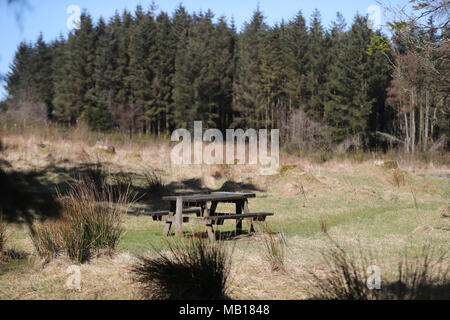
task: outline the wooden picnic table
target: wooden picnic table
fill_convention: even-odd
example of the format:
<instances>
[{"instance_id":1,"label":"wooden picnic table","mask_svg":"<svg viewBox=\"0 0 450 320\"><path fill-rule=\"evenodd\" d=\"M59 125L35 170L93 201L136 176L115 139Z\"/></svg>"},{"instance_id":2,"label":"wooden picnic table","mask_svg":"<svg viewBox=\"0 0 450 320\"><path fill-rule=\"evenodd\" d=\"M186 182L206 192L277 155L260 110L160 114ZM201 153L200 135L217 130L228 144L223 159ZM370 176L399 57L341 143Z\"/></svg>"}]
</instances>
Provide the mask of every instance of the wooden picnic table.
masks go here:
<instances>
[{"instance_id":1,"label":"wooden picnic table","mask_svg":"<svg viewBox=\"0 0 450 320\"><path fill-rule=\"evenodd\" d=\"M170 229L173 223L175 223L175 234L179 236L183 236L182 227L182 223L197 223L205 225L208 236L211 240L215 240L215 233L213 227L214 224L222 224L224 220L231 219L236 219L236 234L242 233L242 219L248 223L250 233L254 231L252 221L257 220L264 220L267 215L274 215L271 213L250 213L248 207L248 198L254 198L256 194L252 193L224 192L213 192L208 194L198 194L184 195L164 196L163 200L170 202L170 208L168 214L159 219L165 221L165 225L163 233L165 236L169 235ZM216 213L217 205L222 202L225 203L235 203L235 213ZM192 207L199 207L199 210L187 209ZM196 213L196 217L189 216L189 214Z\"/></svg>"}]
</instances>

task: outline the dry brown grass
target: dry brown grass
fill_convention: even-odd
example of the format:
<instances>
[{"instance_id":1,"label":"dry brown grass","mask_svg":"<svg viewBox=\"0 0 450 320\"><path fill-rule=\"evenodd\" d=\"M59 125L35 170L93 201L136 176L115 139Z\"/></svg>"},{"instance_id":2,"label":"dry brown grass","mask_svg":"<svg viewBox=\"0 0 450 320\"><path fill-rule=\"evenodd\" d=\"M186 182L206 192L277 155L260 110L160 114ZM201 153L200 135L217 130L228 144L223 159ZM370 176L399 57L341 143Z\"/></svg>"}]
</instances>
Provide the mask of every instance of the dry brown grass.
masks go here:
<instances>
[{"instance_id":1,"label":"dry brown grass","mask_svg":"<svg viewBox=\"0 0 450 320\"><path fill-rule=\"evenodd\" d=\"M82 164L94 165L99 163L113 185L127 184L125 180L111 178L118 172L133 173L133 183L138 182L140 188L145 185L143 177L145 168L153 168L162 174L163 183L175 192L185 192L183 181L193 179L202 181L202 187L219 188L226 182L254 185L258 188L257 198L250 200L250 211L268 211L277 213L268 221L278 229L284 231L289 242L289 253L284 256L284 272L274 272L265 255L264 239L258 233L254 236L237 240L230 276L229 297L236 299L309 299L305 277L310 269L324 273L329 270L315 254L330 247L322 231L326 231L341 242L352 245L357 236L365 237L364 248L380 248L382 254L392 260L395 270L400 257L398 251L411 237L419 246L427 236L441 243L448 243L448 205L448 189L436 179L417 177L415 173L436 173L444 175L450 172L449 165L416 162L407 159L398 161L406 183L394 183L392 171L373 166L373 158L362 162L349 159L332 159L322 164L310 159L281 154L281 164L288 166L283 174L272 176L260 176L258 166L245 165L233 166L175 166L170 163L170 145L166 142L146 140L146 143L121 141L72 128L63 134L51 128L24 132L5 131L2 137L4 148L2 158L13 166L7 170L40 169L49 170L48 177L59 183L67 178L62 171L83 168ZM126 271L137 261L128 251L143 255L148 243L160 241L161 225L144 217L126 217L124 225L127 233L116 254L112 256L94 254L89 262L80 265L82 276L81 291L68 290L65 285L68 275L65 270L74 263L65 255L58 256L45 265L39 260L35 249L23 228L14 224L7 224L9 238L8 247L12 246L28 253L29 258L14 262L0 278L0 299L132 299L141 297L140 286L132 281L132 275ZM98 140L116 147L116 154L103 154L94 151ZM418 211L412 207L410 184L416 188ZM412 232L421 226L430 226L432 231L425 234ZM320 227L320 216L328 218ZM45 144L45 153L39 146Z\"/></svg>"},{"instance_id":2,"label":"dry brown grass","mask_svg":"<svg viewBox=\"0 0 450 320\"><path fill-rule=\"evenodd\" d=\"M79 265L81 278L81 290L70 289L66 284L70 276L75 273L68 272L68 268L74 264L67 256L61 256L43 265L41 261L32 256L14 264L6 274L0 276L0 299L27 300L37 300L72 299L76 300L117 299L140 299L139 286L133 282L131 274L125 271L136 261L134 257L126 253L120 253L111 257L107 256L94 257L89 263Z\"/></svg>"}]
</instances>

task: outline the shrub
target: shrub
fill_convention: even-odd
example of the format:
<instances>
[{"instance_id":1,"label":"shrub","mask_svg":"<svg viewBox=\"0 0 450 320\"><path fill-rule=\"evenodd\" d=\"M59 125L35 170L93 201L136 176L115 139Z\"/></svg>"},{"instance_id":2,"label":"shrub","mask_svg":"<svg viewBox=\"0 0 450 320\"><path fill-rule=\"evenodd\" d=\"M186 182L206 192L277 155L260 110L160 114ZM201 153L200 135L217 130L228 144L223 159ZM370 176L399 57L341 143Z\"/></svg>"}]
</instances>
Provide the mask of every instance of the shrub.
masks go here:
<instances>
[{"instance_id":1,"label":"shrub","mask_svg":"<svg viewBox=\"0 0 450 320\"><path fill-rule=\"evenodd\" d=\"M60 252L64 250L72 260L82 263L89 260L93 253L102 249L114 250L117 246L123 233L121 225L123 215L126 211L128 194L121 194L117 202L113 202L114 195L110 187L104 185L100 190L96 189L94 182L80 181L71 186L67 195L63 197L58 191L58 197L62 207L62 215L59 219L45 222L36 228L35 233L31 235L35 247L39 255L48 259L52 258Z\"/></svg>"},{"instance_id":2,"label":"shrub","mask_svg":"<svg viewBox=\"0 0 450 320\"><path fill-rule=\"evenodd\" d=\"M202 239L193 238L189 240L179 241L167 241L168 251L155 251L157 256L149 257L140 256L137 263L132 267L132 271L135 275L137 280L143 287L145 296L155 299L192 299L199 300L222 299L226 298L228 287L227 285L231 266L231 253L220 240L213 243Z\"/></svg>"},{"instance_id":3,"label":"shrub","mask_svg":"<svg viewBox=\"0 0 450 320\"><path fill-rule=\"evenodd\" d=\"M366 282L368 278L368 269L370 265L368 256L359 247L358 254L350 253L333 240L333 245L322 253L323 262L329 269L326 276L320 276L311 271L311 295L313 299L344 300L405 299L409 300L420 299L450 299L450 283L448 279L449 268L448 263L444 268L445 253L439 256L436 255L436 251L431 245L424 245L419 256L413 260L409 259L406 251L398 265L397 271L390 274L383 273L380 289L369 289Z\"/></svg>"}]
</instances>

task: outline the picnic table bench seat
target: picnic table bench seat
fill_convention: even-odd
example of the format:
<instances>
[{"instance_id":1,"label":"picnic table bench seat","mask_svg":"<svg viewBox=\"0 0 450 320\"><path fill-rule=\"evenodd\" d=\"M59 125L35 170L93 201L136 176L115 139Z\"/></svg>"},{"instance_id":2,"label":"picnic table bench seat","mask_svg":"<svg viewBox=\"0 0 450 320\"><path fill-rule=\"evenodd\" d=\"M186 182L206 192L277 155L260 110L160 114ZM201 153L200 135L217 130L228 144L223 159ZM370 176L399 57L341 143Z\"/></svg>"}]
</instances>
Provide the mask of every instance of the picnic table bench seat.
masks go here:
<instances>
[{"instance_id":1,"label":"picnic table bench seat","mask_svg":"<svg viewBox=\"0 0 450 320\"><path fill-rule=\"evenodd\" d=\"M168 210L156 211L148 211L144 209L145 210L140 210L132 212L128 212L128 214L139 216L140 215L150 216L155 220L159 220L161 221L163 216L167 216L170 212ZM194 214L194 213L198 215L201 213L201 209L197 208L191 208L187 209L183 209L183 213L186 214Z\"/></svg>"},{"instance_id":2,"label":"picnic table bench seat","mask_svg":"<svg viewBox=\"0 0 450 320\"><path fill-rule=\"evenodd\" d=\"M274 215L274 213L264 212L254 212L254 213L232 214L221 214L219 213L216 215L205 218L210 220L214 223L217 224L223 224L223 221L229 219L241 220L242 219L251 219L254 221L265 221L266 217Z\"/></svg>"}]
</instances>

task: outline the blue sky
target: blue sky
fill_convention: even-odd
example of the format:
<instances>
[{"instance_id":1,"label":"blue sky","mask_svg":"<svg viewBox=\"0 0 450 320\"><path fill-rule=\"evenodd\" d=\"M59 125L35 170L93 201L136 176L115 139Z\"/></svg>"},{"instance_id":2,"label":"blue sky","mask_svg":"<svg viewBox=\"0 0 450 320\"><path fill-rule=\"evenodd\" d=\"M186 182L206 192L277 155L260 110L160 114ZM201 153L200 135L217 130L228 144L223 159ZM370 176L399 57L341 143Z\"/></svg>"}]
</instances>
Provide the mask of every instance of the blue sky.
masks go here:
<instances>
[{"instance_id":1,"label":"blue sky","mask_svg":"<svg viewBox=\"0 0 450 320\"><path fill-rule=\"evenodd\" d=\"M66 35L69 31L66 20L70 19L71 13L67 13L69 6L74 5L87 10L96 20L101 16L108 18L112 16L116 10L122 11L125 7L133 12L137 4L141 4L145 8L150 5L152 1L125 0L27 0L27 5L22 7L18 6L8 7L5 0L0 0L0 74L6 74L12 61L16 48L21 41L35 41L41 31L46 41L53 40L60 34ZM158 11L162 10L171 13L181 2L190 12L211 9L217 16L224 15L229 18L234 17L236 25L240 30L245 21L248 21L258 4L264 14L269 25L292 18L300 9L308 20L315 8L321 12L323 25L328 27L335 18L338 11L342 13L349 25L357 12L365 15L370 5L377 5L377 0L323 0L319 1L303 0L222 0L218 1L192 0L156 0ZM2 84L0 88L0 100L6 95ZM20 10L22 20L16 20L15 15ZM392 0L393 3L405 3L407 0ZM381 9L381 24L385 23Z\"/></svg>"}]
</instances>

